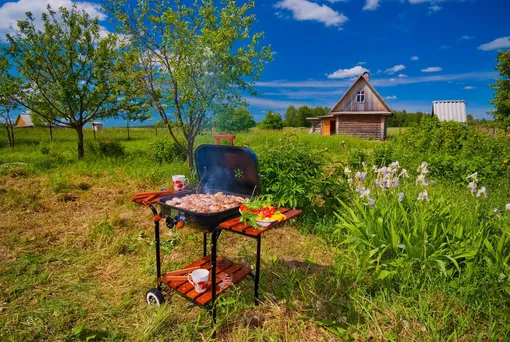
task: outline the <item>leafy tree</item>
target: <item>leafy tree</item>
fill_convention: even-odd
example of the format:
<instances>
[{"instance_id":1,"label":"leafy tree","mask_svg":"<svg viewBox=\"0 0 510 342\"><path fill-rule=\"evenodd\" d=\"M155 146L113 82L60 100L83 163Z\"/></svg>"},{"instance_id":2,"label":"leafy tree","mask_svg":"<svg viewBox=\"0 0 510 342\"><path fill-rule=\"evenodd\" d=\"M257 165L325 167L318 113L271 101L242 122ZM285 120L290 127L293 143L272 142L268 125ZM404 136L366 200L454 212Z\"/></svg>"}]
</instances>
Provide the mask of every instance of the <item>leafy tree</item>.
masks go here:
<instances>
[{"instance_id":1,"label":"leafy tree","mask_svg":"<svg viewBox=\"0 0 510 342\"><path fill-rule=\"evenodd\" d=\"M305 118L309 117L313 117L322 116L328 114L330 110L329 108L325 107L318 106L313 108L306 106L302 106L297 109L293 106L289 106L286 112L285 117L285 126L290 127L310 127L311 123Z\"/></svg>"},{"instance_id":2,"label":"leafy tree","mask_svg":"<svg viewBox=\"0 0 510 342\"><path fill-rule=\"evenodd\" d=\"M147 96L177 145L187 155L189 167L193 166L193 149L196 136L199 132L207 113L217 112L227 104L239 105L243 103L241 92L255 94L251 81L260 77L266 62L272 59L271 47L258 45L263 33L252 33L250 29L255 20L255 15L247 13L254 8L254 1L250 0L238 7L235 1L225 0L220 1L210 0L183 2L171 0L153 0L139 1L134 7L131 0L113 0L105 5L114 15L119 24L119 28L132 39L132 52L141 63L136 70L142 73L139 81Z\"/></svg>"},{"instance_id":3,"label":"leafy tree","mask_svg":"<svg viewBox=\"0 0 510 342\"><path fill-rule=\"evenodd\" d=\"M284 125L288 127L296 127L297 112L296 108L292 105L287 108L285 116L285 120Z\"/></svg>"},{"instance_id":4,"label":"leafy tree","mask_svg":"<svg viewBox=\"0 0 510 342\"><path fill-rule=\"evenodd\" d=\"M18 105L13 96L16 94L18 85L15 79L11 78L9 72L10 64L8 59L3 55L0 59L0 118L4 125L7 133L8 143L9 147L14 148L15 143L13 126L11 115L11 113L17 109Z\"/></svg>"},{"instance_id":5,"label":"leafy tree","mask_svg":"<svg viewBox=\"0 0 510 342\"><path fill-rule=\"evenodd\" d=\"M266 113L266 117L265 118L260 124L260 128L265 129L276 129L280 130L283 129L283 121L281 115L270 110Z\"/></svg>"},{"instance_id":6,"label":"leafy tree","mask_svg":"<svg viewBox=\"0 0 510 342\"><path fill-rule=\"evenodd\" d=\"M252 115L250 113L247 108L240 108L228 107L218 113L215 118L215 127L221 132L236 132L247 131L256 125Z\"/></svg>"},{"instance_id":7,"label":"leafy tree","mask_svg":"<svg viewBox=\"0 0 510 342\"><path fill-rule=\"evenodd\" d=\"M427 115L427 114L420 112L413 113L409 113L405 110L399 111L393 109L393 114L388 117L387 123L388 127L409 127L419 125L423 117Z\"/></svg>"},{"instance_id":8,"label":"leafy tree","mask_svg":"<svg viewBox=\"0 0 510 342\"><path fill-rule=\"evenodd\" d=\"M311 123L305 118L315 116L314 114L314 110L311 108L307 106L302 106L298 109L297 114L297 116L295 124L296 126L294 127L311 127Z\"/></svg>"},{"instance_id":9,"label":"leafy tree","mask_svg":"<svg viewBox=\"0 0 510 342\"><path fill-rule=\"evenodd\" d=\"M499 71L501 78L495 79L495 83L490 84L490 87L494 89L494 99L488 102L495 107L495 110L490 111L490 114L504 127L510 126L510 49L499 53L497 59L498 64L495 68Z\"/></svg>"},{"instance_id":10,"label":"leafy tree","mask_svg":"<svg viewBox=\"0 0 510 342\"><path fill-rule=\"evenodd\" d=\"M42 15L43 29L38 31L33 15L28 11L26 20L18 21L18 32L7 36L8 45L7 54L19 74L10 78L18 78L22 83L22 89L14 98L19 104L48 121L75 129L78 136L78 158L84 157L83 126L93 120L116 116L119 111L133 111L137 110L128 96L120 97L123 92L137 91L134 83L127 76L135 61L125 53L124 44L117 35L111 34L101 37L98 20L92 18L84 11L79 11L74 5L70 10L60 6L57 13L48 5L47 12Z\"/></svg>"},{"instance_id":11,"label":"leafy tree","mask_svg":"<svg viewBox=\"0 0 510 342\"><path fill-rule=\"evenodd\" d=\"M327 115L330 111L330 109L331 108L318 106L312 109L312 116L314 117ZM309 122L307 127L310 127L311 125Z\"/></svg>"}]
</instances>

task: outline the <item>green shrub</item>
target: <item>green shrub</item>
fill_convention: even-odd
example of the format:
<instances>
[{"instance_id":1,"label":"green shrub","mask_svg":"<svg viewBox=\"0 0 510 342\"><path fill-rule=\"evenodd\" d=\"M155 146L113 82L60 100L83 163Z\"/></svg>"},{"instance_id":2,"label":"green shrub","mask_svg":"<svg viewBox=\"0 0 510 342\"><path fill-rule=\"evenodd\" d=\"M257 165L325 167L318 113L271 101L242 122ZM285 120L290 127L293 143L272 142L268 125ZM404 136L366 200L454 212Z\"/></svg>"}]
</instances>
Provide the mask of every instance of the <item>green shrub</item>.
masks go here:
<instances>
[{"instance_id":1,"label":"green shrub","mask_svg":"<svg viewBox=\"0 0 510 342\"><path fill-rule=\"evenodd\" d=\"M158 137L155 141L150 144L151 158L160 164L164 163L170 163L175 160L185 160L186 156L184 152L180 149L178 147L173 140L173 139L167 136L162 137Z\"/></svg>"},{"instance_id":2,"label":"green shrub","mask_svg":"<svg viewBox=\"0 0 510 342\"><path fill-rule=\"evenodd\" d=\"M304 210L304 218L315 218L331 212L332 208L338 204L337 200L344 198L347 188L346 183L339 180L339 170L327 167L327 159L324 155L325 151L315 151L300 143L293 143L290 139L286 139L282 146L266 148L257 151L260 163L261 181L264 187L264 193L271 195L278 206L298 208Z\"/></svg>"},{"instance_id":3,"label":"green shrub","mask_svg":"<svg viewBox=\"0 0 510 342\"><path fill-rule=\"evenodd\" d=\"M88 148L93 154L105 157L116 157L123 156L125 153L124 149L120 143L112 141L96 141L88 143Z\"/></svg>"},{"instance_id":4,"label":"green shrub","mask_svg":"<svg viewBox=\"0 0 510 342\"><path fill-rule=\"evenodd\" d=\"M349 152L349 164L351 168L355 168L358 169L362 167L362 163L364 162L368 162L368 156L367 151L364 150L354 149L350 151Z\"/></svg>"},{"instance_id":5,"label":"green shrub","mask_svg":"<svg viewBox=\"0 0 510 342\"><path fill-rule=\"evenodd\" d=\"M394 149L393 145L387 142L383 142L376 145L376 146L374 150L374 157L373 155L375 165L386 165L393 161Z\"/></svg>"},{"instance_id":6,"label":"green shrub","mask_svg":"<svg viewBox=\"0 0 510 342\"><path fill-rule=\"evenodd\" d=\"M43 144L40 148L40 150L41 154L46 155L48 155L50 152L50 148L48 146L44 145Z\"/></svg>"},{"instance_id":7,"label":"green shrub","mask_svg":"<svg viewBox=\"0 0 510 342\"><path fill-rule=\"evenodd\" d=\"M381 144L376 149L376 164L381 165L380 161L387 163L393 160L398 160L406 165L419 164L424 160L428 160L431 174L435 177L457 182L461 181L469 174L478 171L480 178L490 180L491 184L495 184L503 177L508 176L509 165L504 162L510 158L510 145L502 139L494 138L479 132L464 123L441 121L434 117L427 116L422 118L420 126L412 127L405 132L396 136L385 146L392 151L381 151Z\"/></svg>"}]
</instances>

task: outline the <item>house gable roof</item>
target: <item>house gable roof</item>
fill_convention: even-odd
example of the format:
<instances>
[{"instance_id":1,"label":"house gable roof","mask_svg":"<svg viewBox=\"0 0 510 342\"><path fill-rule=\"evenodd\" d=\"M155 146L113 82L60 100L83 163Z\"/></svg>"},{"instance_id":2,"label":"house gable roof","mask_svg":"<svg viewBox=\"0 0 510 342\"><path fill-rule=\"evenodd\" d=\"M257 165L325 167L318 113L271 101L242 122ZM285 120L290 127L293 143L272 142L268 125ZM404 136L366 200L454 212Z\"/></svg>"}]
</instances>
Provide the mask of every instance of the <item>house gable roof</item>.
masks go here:
<instances>
[{"instance_id":1,"label":"house gable roof","mask_svg":"<svg viewBox=\"0 0 510 342\"><path fill-rule=\"evenodd\" d=\"M367 79L362 75L360 75L344 94L341 98L333 107L329 113L330 114L340 114L343 112L341 111L334 111L343 101L347 99L347 97L350 92L357 84L361 82L365 82L367 86L373 93L379 101L387 111L386 114L390 114L393 112L390 108ZM359 113L361 114L366 114L369 112L364 111ZM381 114L380 110L379 112L374 112L374 114ZM350 111L349 114L353 114Z\"/></svg>"},{"instance_id":2,"label":"house gable roof","mask_svg":"<svg viewBox=\"0 0 510 342\"><path fill-rule=\"evenodd\" d=\"M25 115L22 114L18 116L15 123L16 128L17 127L29 127L33 126L33 123L31 118L30 115L25 114Z\"/></svg>"}]
</instances>

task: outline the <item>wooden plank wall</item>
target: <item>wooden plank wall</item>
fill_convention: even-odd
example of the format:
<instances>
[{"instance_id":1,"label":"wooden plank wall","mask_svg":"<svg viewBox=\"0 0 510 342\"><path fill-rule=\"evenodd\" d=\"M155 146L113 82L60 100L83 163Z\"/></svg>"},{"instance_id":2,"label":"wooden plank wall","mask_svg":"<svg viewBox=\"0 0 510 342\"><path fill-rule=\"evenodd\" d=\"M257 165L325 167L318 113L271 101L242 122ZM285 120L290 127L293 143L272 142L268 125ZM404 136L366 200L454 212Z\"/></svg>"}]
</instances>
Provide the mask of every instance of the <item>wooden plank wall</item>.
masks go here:
<instances>
[{"instance_id":1,"label":"wooden plank wall","mask_svg":"<svg viewBox=\"0 0 510 342\"><path fill-rule=\"evenodd\" d=\"M387 118L382 115L372 115L366 114L350 115L344 114L346 115L338 115L338 121L337 134L345 134L367 138L371 137L377 140L385 140L384 127Z\"/></svg>"},{"instance_id":2,"label":"wooden plank wall","mask_svg":"<svg viewBox=\"0 0 510 342\"><path fill-rule=\"evenodd\" d=\"M364 79L360 79L360 81L350 90L339 104L333 108L333 111L388 111L381 102L375 95L367 85L367 83ZM365 103L357 103L356 100L357 91L364 90L365 94Z\"/></svg>"}]
</instances>

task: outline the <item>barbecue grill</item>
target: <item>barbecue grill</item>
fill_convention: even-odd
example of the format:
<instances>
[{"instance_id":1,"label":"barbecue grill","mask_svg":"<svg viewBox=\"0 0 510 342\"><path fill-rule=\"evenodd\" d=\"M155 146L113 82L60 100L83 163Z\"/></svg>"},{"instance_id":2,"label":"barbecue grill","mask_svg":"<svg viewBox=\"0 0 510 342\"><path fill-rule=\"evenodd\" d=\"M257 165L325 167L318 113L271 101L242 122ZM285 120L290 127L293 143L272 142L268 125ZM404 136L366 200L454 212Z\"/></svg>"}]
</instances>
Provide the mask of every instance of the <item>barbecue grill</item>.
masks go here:
<instances>
[{"instance_id":1,"label":"barbecue grill","mask_svg":"<svg viewBox=\"0 0 510 342\"><path fill-rule=\"evenodd\" d=\"M239 206L219 212L209 213L201 213L195 212L167 204L167 201L194 193L205 194L213 194L221 192L225 195L233 195L249 199L260 191L260 180L257 155L248 147L203 144L199 146L195 152L195 160L199 184L196 192L189 190L163 197L158 200L161 211L167 218L166 225L171 228L178 222L193 222L203 230L212 231L223 221L239 215ZM172 210L177 211L177 216L172 217Z\"/></svg>"},{"instance_id":2,"label":"barbecue grill","mask_svg":"<svg viewBox=\"0 0 510 342\"><path fill-rule=\"evenodd\" d=\"M169 205L165 202L177 197L182 197L195 192L188 190L164 195L160 192L161 197L158 201L160 212L151 204L156 202L157 194L147 193L141 197L134 196L133 200L149 206L154 217L157 286L146 292L146 299L149 304L155 304L159 305L164 302L164 297L161 291L163 283L178 293L197 304L212 311L212 324L216 323L216 308L215 303L217 295L224 291L247 276L251 276L254 281L254 290L255 304L259 304L260 261L261 251L261 238L263 233L270 230L299 215L302 211L285 208L278 209L286 215L286 219L263 228L257 228L240 223L239 207L232 208L221 212L211 213L199 213ZM214 194L220 191L226 195L233 195L246 198L251 198L260 191L260 178L257 157L253 151L245 147L214 145L200 145L195 152L195 159L199 183L196 193L205 194ZM169 272L162 276L161 271L160 244L160 223L161 219L166 219L166 226L172 228L179 222L194 222L197 227L202 228L203 238L203 258L192 263L183 269ZM217 256L217 244L220 233L224 230L257 240L256 260L254 273L249 266L233 262L225 258ZM198 268L210 270L209 286L205 292L197 292L191 283L186 280L185 273ZM207 256L207 235L211 235L211 254ZM224 279L225 275L230 278L230 282Z\"/></svg>"}]
</instances>

